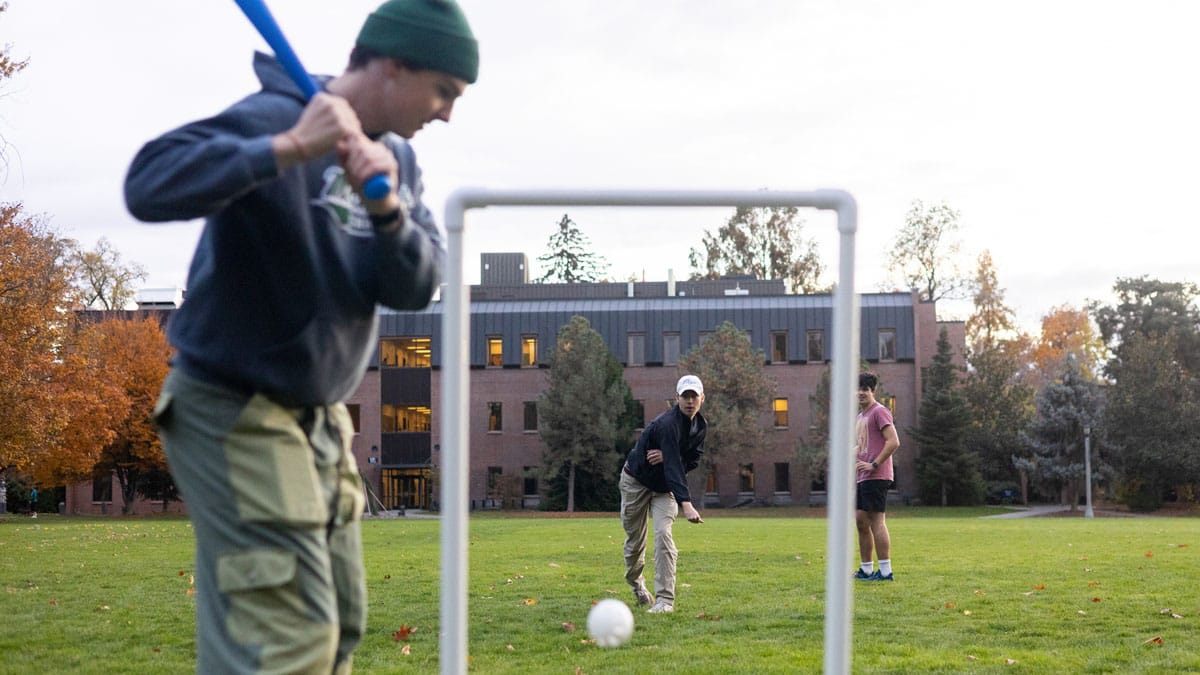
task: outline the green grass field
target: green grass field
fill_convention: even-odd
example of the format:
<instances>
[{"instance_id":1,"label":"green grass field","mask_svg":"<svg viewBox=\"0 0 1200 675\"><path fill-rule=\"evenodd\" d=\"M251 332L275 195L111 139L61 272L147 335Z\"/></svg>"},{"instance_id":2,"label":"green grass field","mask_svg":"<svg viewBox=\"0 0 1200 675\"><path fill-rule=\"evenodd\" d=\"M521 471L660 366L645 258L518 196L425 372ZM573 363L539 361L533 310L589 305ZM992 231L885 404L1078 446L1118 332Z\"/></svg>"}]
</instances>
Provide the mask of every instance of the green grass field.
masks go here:
<instances>
[{"instance_id":1,"label":"green grass field","mask_svg":"<svg viewBox=\"0 0 1200 675\"><path fill-rule=\"evenodd\" d=\"M1200 671L1200 595L1197 591L1200 524L1196 518L1072 518L982 519L985 510L907 508L890 516L896 583L855 584L853 670L859 673L970 672L1104 673ZM587 642L586 615L592 601L608 596L631 600L623 581L622 532L616 518L476 516L470 523L470 670L481 673L814 673L822 667L825 521L799 510L707 510L704 525L676 524L680 555L676 613L667 616L635 611L637 626L632 642L619 649L601 649ZM181 519L92 519L0 517L0 672L188 673L193 667L192 542L188 522ZM438 520L380 519L364 523L370 606L369 633L355 655L358 673L426 673L438 671ZM394 636L403 626L416 629L402 641Z\"/></svg>"}]
</instances>

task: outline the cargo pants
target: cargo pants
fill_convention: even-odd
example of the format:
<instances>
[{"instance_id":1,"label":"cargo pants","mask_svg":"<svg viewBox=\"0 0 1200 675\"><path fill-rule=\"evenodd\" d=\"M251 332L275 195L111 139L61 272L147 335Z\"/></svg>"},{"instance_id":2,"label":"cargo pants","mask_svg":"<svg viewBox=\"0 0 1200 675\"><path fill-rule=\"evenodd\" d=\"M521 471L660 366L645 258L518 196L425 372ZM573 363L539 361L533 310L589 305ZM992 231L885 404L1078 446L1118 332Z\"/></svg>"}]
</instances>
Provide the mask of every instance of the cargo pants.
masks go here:
<instances>
[{"instance_id":1,"label":"cargo pants","mask_svg":"<svg viewBox=\"0 0 1200 675\"><path fill-rule=\"evenodd\" d=\"M167 376L155 412L170 472L188 508L196 539L195 588L197 673L349 673L353 652L366 628L366 595L359 519L366 499L350 448L354 427L344 404L306 408L284 408L260 394L246 395L172 371Z\"/></svg>"},{"instance_id":2,"label":"cargo pants","mask_svg":"<svg viewBox=\"0 0 1200 675\"><path fill-rule=\"evenodd\" d=\"M675 601L676 571L678 552L673 539L673 525L680 509L672 493L657 493L647 488L623 470L620 475L619 487L621 496L620 513L623 528L626 534L624 553L627 583L636 590L643 582L647 533L647 521L652 519L654 532L654 599L673 605Z\"/></svg>"}]
</instances>

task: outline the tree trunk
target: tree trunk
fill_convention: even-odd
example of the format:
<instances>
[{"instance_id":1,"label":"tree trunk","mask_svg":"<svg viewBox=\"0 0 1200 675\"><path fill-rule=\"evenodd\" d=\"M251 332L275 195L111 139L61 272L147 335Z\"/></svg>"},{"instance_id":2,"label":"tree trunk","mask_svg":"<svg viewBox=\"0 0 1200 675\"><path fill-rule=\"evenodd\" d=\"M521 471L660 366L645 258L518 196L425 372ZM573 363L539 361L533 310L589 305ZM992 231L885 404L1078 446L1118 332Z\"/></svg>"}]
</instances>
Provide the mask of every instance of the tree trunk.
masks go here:
<instances>
[{"instance_id":1,"label":"tree trunk","mask_svg":"<svg viewBox=\"0 0 1200 675\"><path fill-rule=\"evenodd\" d=\"M575 477L575 466L573 462L568 462L567 505L567 513L574 513Z\"/></svg>"},{"instance_id":2,"label":"tree trunk","mask_svg":"<svg viewBox=\"0 0 1200 675\"><path fill-rule=\"evenodd\" d=\"M948 501L947 486L944 480L941 484L941 504L943 507L948 506Z\"/></svg>"}]
</instances>

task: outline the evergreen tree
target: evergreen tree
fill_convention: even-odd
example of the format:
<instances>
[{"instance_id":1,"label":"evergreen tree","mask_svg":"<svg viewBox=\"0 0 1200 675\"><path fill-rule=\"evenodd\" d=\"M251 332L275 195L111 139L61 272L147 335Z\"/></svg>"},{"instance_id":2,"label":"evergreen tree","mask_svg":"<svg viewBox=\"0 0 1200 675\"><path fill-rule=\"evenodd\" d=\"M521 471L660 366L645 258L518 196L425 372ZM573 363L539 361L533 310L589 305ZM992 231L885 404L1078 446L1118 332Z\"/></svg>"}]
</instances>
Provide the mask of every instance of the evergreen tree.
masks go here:
<instances>
[{"instance_id":1,"label":"evergreen tree","mask_svg":"<svg viewBox=\"0 0 1200 675\"><path fill-rule=\"evenodd\" d=\"M966 436L971 421L967 403L960 391L959 370L952 362L951 348L946 329L942 329L937 343L937 352L924 375L924 390L920 407L920 425L910 432L920 449L916 465L919 494L924 504L969 505L983 502L984 486L978 468L977 456L966 449Z\"/></svg>"},{"instance_id":2,"label":"evergreen tree","mask_svg":"<svg viewBox=\"0 0 1200 675\"><path fill-rule=\"evenodd\" d=\"M1122 375L1108 391L1104 420L1104 436L1121 480L1121 494L1133 509L1152 510L1161 506L1164 492L1172 487L1200 482L1200 448L1194 440L1200 435L1200 400L1194 380L1175 357L1178 347L1171 335L1156 338L1133 335L1124 345Z\"/></svg>"},{"instance_id":3,"label":"evergreen tree","mask_svg":"<svg viewBox=\"0 0 1200 675\"><path fill-rule=\"evenodd\" d=\"M589 250L591 246L590 241L566 213L558 223L558 229L549 237L547 253L539 257L538 261L544 265L545 273L538 279L539 283L555 282L572 283L599 281L608 272L608 264L604 257Z\"/></svg>"},{"instance_id":4,"label":"evergreen tree","mask_svg":"<svg viewBox=\"0 0 1200 675\"><path fill-rule=\"evenodd\" d=\"M622 419L626 417L631 396L628 386L622 378L619 363L614 371L615 357L609 352L601 335L591 328L589 322L581 316L574 316L559 332L555 351L549 361L548 387L538 400L539 431L546 446L543 459L542 478L552 485L557 481L565 481L566 511L573 512L576 508L576 496L580 491L603 492L603 486L597 482L606 477L615 481L623 454L617 448L629 442L628 432L622 430ZM594 482L586 483L581 480L582 475Z\"/></svg>"},{"instance_id":5,"label":"evergreen tree","mask_svg":"<svg viewBox=\"0 0 1200 675\"><path fill-rule=\"evenodd\" d=\"M1029 475L1033 487L1045 498L1068 503L1073 511L1077 506L1081 480L1084 472L1084 427L1096 429L1101 418L1102 401L1098 385L1082 375L1078 364L1071 357L1063 361L1063 369L1058 379L1047 384L1038 392L1036 402L1037 414L1027 433L1022 434L1022 438L1033 454L1022 457L1014 457L1015 464ZM1094 432L1093 441L1100 441Z\"/></svg>"},{"instance_id":6,"label":"evergreen tree","mask_svg":"<svg viewBox=\"0 0 1200 675\"><path fill-rule=\"evenodd\" d=\"M770 399L775 391L775 383L764 374L765 353L751 344L748 334L729 322L723 322L714 332L679 360L679 374L695 374L704 382L705 402L701 410L708 423L703 461L707 470L723 459L740 463L750 463L753 455L764 445ZM707 474L696 469L689 476L689 488L700 494Z\"/></svg>"}]
</instances>

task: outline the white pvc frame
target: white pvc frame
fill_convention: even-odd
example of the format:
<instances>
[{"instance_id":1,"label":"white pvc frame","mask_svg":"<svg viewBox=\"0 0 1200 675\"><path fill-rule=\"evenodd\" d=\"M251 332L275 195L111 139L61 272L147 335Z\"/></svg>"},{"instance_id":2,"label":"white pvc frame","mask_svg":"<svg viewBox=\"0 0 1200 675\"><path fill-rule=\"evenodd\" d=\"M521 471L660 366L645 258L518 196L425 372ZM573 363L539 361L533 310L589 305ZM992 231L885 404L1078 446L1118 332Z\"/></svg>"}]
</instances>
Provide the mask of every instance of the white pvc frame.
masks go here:
<instances>
[{"instance_id":1,"label":"white pvc frame","mask_svg":"<svg viewBox=\"0 0 1200 675\"><path fill-rule=\"evenodd\" d=\"M849 673L850 665L852 591L849 571L853 569L850 538L854 500L852 463L853 423L859 356L859 310L855 284L854 253L858 208L851 194L837 189L800 192L747 191L553 190L493 190L464 187L450 194L445 206L448 254L443 302L441 428L441 509L440 661L442 674L465 674L467 667L467 608L469 464L469 298L464 276L465 211L492 206L682 207L807 207L837 211L839 236L839 266L834 298L830 433L824 665L825 673Z\"/></svg>"}]
</instances>

